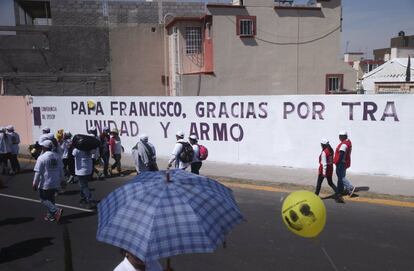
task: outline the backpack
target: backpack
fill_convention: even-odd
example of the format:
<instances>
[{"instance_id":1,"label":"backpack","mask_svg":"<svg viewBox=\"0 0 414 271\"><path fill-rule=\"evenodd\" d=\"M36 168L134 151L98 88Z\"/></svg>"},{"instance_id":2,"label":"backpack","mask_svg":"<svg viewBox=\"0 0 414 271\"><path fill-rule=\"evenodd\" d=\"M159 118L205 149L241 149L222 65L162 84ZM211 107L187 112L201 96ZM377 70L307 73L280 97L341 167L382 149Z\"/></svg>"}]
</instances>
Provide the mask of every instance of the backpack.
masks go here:
<instances>
[{"instance_id":1,"label":"backpack","mask_svg":"<svg viewBox=\"0 0 414 271\"><path fill-rule=\"evenodd\" d=\"M194 151L190 143L186 142L180 142L183 146L182 150L179 155L179 158L182 162L187 163L191 162L193 160L194 152Z\"/></svg>"},{"instance_id":2,"label":"backpack","mask_svg":"<svg viewBox=\"0 0 414 271\"><path fill-rule=\"evenodd\" d=\"M204 146L199 144L198 147L199 145L199 159L202 160L206 160L208 156L208 149Z\"/></svg>"}]
</instances>

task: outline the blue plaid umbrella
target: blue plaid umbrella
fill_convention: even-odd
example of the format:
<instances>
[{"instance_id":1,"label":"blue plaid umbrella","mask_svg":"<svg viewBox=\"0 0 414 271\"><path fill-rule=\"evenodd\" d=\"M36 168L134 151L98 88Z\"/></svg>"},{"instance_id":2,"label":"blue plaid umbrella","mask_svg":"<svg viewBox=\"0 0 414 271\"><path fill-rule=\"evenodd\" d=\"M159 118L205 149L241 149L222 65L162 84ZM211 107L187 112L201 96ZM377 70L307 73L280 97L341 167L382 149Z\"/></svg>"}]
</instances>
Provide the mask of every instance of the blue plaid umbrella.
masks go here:
<instances>
[{"instance_id":1,"label":"blue plaid umbrella","mask_svg":"<svg viewBox=\"0 0 414 271\"><path fill-rule=\"evenodd\" d=\"M170 182L166 180L166 171L144 172L140 174L130 182L117 189L98 204L98 221L97 240L125 249L144 261L147 261L187 253L213 252L235 225L242 221L243 217L235 201L231 190L214 180L187 172L183 170L170 170Z\"/></svg>"}]
</instances>

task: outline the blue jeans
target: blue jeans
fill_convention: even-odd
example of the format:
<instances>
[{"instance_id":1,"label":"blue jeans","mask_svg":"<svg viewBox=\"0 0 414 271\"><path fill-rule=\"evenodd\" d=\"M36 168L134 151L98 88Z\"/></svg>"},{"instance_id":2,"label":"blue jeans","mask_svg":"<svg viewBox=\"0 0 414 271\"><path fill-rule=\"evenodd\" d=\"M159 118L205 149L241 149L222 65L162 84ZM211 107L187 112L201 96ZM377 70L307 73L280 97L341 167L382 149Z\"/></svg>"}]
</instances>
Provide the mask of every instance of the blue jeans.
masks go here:
<instances>
[{"instance_id":1,"label":"blue jeans","mask_svg":"<svg viewBox=\"0 0 414 271\"><path fill-rule=\"evenodd\" d=\"M57 189L49 189L45 190L43 189L39 189L39 196L41 200L41 202L48 210L48 216L50 217L54 215L58 209L56 205L55 204L55 194L57 191Z\"/></svg>"},{"instance_id":2,"label":"blue jeans","mask_svg":"<svg viewBox=\"0 0 414 271\"><path fill-rule=\"evenodd\" d=\"M338 179L337 186L337 191L340 195L344 190L344 183L343 179L345 178L346 170L345 165L341 163L341 164L336 165L336 174Z\"/></svg>"},{"instance_id":3,"label":"blue jeans","mask_svg":"<svg viewBox=\"0 0 414 271\"><path fill-rule=\"evenodd\" d=\"M78 178L80 189L80 194L81 200L85 200L87 202L91 201L92 197L91 193L88 186L88 183L91 177L90 175L85 175L87 176L75 176Z\"/></svg>"}]
</instances>

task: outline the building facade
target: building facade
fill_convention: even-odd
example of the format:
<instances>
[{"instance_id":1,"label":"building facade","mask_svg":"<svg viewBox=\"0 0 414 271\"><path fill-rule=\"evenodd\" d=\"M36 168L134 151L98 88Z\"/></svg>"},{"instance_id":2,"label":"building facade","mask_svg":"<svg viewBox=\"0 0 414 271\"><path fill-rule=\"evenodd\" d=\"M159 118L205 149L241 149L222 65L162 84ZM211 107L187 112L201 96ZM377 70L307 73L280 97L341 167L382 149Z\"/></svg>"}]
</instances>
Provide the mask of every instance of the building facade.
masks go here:
<instances>
[{"instance_id":1,"label":"building facade","mask_svg":"<svg viewBox=\"0 0 414 271\"><path fill-rule=\"evenodd\" d=\"M355 91L357 72L340 59L341 1L337 0L325 1L318 1L311 5L298 6L281 4L268 0L245 0L242 5L207 5L207 13L203 16L191 18L174 18L167 26L169 38L170 72L170 94L175 95L263 95L296 94L347 93Z\"/></svg>"},{"instance_id":2,"label":"building facade","mask_svg":"<svg viewBox=\"0 0 414 271\"><path fill-rule=\"evenodd\" d=\"M151 2L119 0L26 0L2 0L0 5L0 87L3 95L123 95L140 96L189 95L262 95L295 94L349 93L356 89L357 73L340 60L341 0L320 0L308 5L281 4L270 0L249 0L231 5L207 5L203 2Z\"/></svg>"}]
</instances>

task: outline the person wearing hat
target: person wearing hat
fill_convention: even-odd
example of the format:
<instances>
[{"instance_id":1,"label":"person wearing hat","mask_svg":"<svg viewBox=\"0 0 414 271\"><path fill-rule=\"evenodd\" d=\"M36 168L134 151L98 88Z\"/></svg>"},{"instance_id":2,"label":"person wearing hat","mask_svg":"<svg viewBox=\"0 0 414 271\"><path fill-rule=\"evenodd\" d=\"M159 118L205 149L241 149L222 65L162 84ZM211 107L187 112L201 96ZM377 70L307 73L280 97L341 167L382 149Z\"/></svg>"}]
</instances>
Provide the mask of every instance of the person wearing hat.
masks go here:
<instances>
[{"instance_id":1,"label":"person wearing hat","mask_svg":"<svg viewBox=\"0 0 414 271\"><path fill-rule=\"evenodd\" d=\"M74 158L75 164L75 175L80 187L80 204L83 205L84 203L89 205L89 208L94 208L94 202L92 199L92 195L88 186L88 182L91 180L93 164L92 163L91 152L87 151L80 150L74 147L72 154Z\"/></svg>"},{"instance_id":2,"label":"person wearing hat","mask_svg":"<svg viewBox=\"0 0 414 271\"><path fill-rule=\"evenodd\" d=\"M10 125L8 126L7 127L7 135L9 139L10 147L10 153L9 158L11 166L12 172L11 170L11 174L15 174L19 172L20 170L20 165L17 157L18 157L19 150L20 138L19 134L15 132L14 126Z\"/></svg>"},{"instance_id":3,"label":"person wearing hat","mask_svg":"<svg viewBox=\"0 0 414 271\"><path fill-rule=\"evenodd\" d=\"M96 167L96 165L99 165L100 155L100 147L98 147L93 151L91 153L92 160L93 164L92 173L92 179L95 172L96 174L99 180L100 179L102 178L102 175ZM95 127L91 127L87 132L100 141L100 138L97 134L97 128Z\"/></svg>"},{"instance_id":4,"label":"person wearing hat","mask_svg":"<svg viewBox=\"0 0 414 271\"><path fill-rule=\"evenodd\" d=\"M334 152L327 139L321 139L321 142L320 140L322 150L319 156L319 162L318 175L317 184L315 192L316 195L319 195L322 183L325 177L327 179L328 183L328 185L332 188L335 193L335 194L337 201L339 201L343 202L342 198L340 194L338 194L337 188L334 184L332 180L333 170L333 154Z\"/></svg>"},{"instance_id":5,"label":"person wearing hat","mask_svg":"<svg viewBox=\"0 0 414 271\"><path fill-rule=\"evenodd\" d=\"M10 151L8 150L9 146L9 142L8 144L9 139L7 134L6 132L6 128L4 127L0 127L0 165L2 168L2 174L4 175L9 172L8 165L8 155Z\"/></svg>"},{"instance_id":6,"label":"person wearing hat","mask_svg":"<svg viewBox=\"0 0 414 271\"><path fill-rule=\"evenodd\" d=\"M350 183L348 179L346 179L346 170L351 166L351 162L352 142L348 138L347 132L343 130L339 132L339 138L340 142L337 147L335 151L334 158L334 163L336 166L336 173L338 180L338 185L337 189L339 194L349 194L351 197L355 191L355 187Z\"/></svg>"},{"instance_id":7,"label":"person wearing hat","mask_svg":"<svg viewBox=\"0 0 414 271\"><path fill-rule=\"evenodd\" d=\"M104 177L109 177L108 171L109 165L110 151L109 147L110 135L110 131L109 127L104 127L101 134L100 135L101 146L100 147L100 155L103 161L103 171Z\"/></svg>"},{"instance_id":8,"label":"person wearing hat","mask_svg":"<svg viewBox=\"0 0 414 271\"><path fill-rule=\"evenodd\" d=\"M39 136L38 143L40 146L42 142L48 138L48 136L47 136L50 132L50 128L46 127L43 127L42 130L42 134Z\"/></svg>"},{"instance_id":9,"label":"person wearing hat","mask_svg":"<svg viewBox=\"0 0 414 271\"><path fill-rule=\"evenodd\" d=\"M63 134L63 138L60 147L62 151L62 158L64 174L65 177L68 178L67 183L73 183L75 175L74 170L74 163L73 159L70 159L70 152L74 150L72 148L71 150L72 139L72 135L69 131L65 131Z\"/></svg>"},{"instance_id":10,"label":"person wearing hat","mask_svg":"<svg viewBox=\"0 0 414 271\"><path fill-rule=\"evenodd\" d=\"M192 146L194 151L193 159L191 163L191 172L195 174L199 175L199 171L202 165L202 161L200 159L200 152L199 148L198 141L197 137L194 135L190 135L189 138L189 142Z\"/></svg>"},{"instance_id":11,"label":"person wearing hat","mask_svg":"<svg viewBox=\"0 0 414 271\"><path fill-rule=\"evenodd\" d=\"M139 136L139 140L132 150L132 154L134 159L137 175L141 172L150 171L158 171L158 167L156 161L156 151L154 145L149 142L148 140L148 136L144 134Z\"/></svg>"},{"instance_id":12,"label":"person wearing hat","mask_svg":"<svg viewBox=\"0 0 414 271\"><path fill-rule=\"evenodd\" d=\"M113 128L110 133L111 137L110 138L109 144L110 148L111 156L115 161L115 163L111 166L110 171L110 175L112 175L112 173L113 169L117 168L118 173L121 177L124 176L121 170L121 159L122 149L121 140L119 136L119 133L117 128Z\"/></svg>"},{"instance_id":13,"label":"person wearing hat","mask_svg":"<svg viewBox=\"0 0 414 271\"><path fill-rule=\"evenodd\" d=\"M187 144L191 146L185 139L184 141L184 134L181 130L176 133L176 143L172 152L171 157L168 162L168 168L172 167L172 166L174 162L175 168L186 170L185 169L190 165L190 160L189 162L185 162L180 159L180 155L184 150L185 146L183 145Z\"/></svg>"},{"instance_id":14,"label":"person wearing hat","mask_svg":"<svg viewBox=\"0 0 414 271\"><path fill-rule=\"evenodd\" d=\"M41 202L47 209L48 211L44 218L45 221L59 221L64 210L59 208L55 204L55 195L58 191L60 184L60 182L63 178L63 166L60 155L52 151L53 147L53 143L49 140L46 140L41 143L43 153L37 160L34 169L35 174L33 179L32 186L33 190L38 191Z\"/></svg>"}]
</instances>

